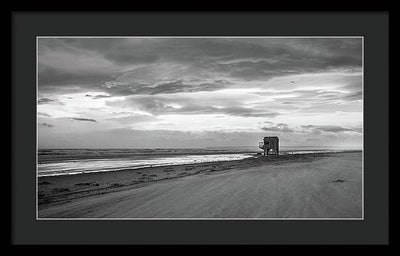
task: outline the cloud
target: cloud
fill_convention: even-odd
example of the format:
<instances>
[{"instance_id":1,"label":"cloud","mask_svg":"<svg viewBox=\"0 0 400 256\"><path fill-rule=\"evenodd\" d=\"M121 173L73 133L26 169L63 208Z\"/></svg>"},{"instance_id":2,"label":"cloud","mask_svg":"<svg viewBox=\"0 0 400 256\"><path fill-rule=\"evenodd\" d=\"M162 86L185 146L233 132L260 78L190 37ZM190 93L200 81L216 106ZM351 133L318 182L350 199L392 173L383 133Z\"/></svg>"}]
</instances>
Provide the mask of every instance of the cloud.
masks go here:
<instances>
[{"instance_id":1,"label":"cloud","mask_svg":"<svg viewBox=\"0 0 400 256\"><path fill-rule=\"evenodd\" d=\"M353 93L348 94L343 97L344 100L348 100L352 101L357 100L362 100L363 94L363 92L362 91L358 91Z\"/></svg>"},{"instance_id":2,"label":"cloud","mask_svg":"<svg viewBox=\"0 0 400 256\"><path fill-rule=\"evenodd\" d=\"M326 132L332 132L334 133L346 131L354 131L353 129L345 128L340 126L332 125L323 125L315 128L316 130Z\"/></svg>"},{"instance_id":3,"label":"cloud","mask_svg":"<svg viewBox=\"0 0 400 256\"><path fill-rule=\"evenodd\" d=\"M47 98L39 98L37 102L38 105L47 104L51 102L56 102L56 100Z\"/></svg>"},{"instance_id":4,"label":"cloud","mask_svg":"<svg viewBox=\"0 0 400 256\"><path fill-rule=\"evenodd\" d=\"M93 99L97 99L108 98L113 97L109 95L104 95L102 94L98 95L94 95L86 94L85 97L89 97Z\"/></svg>"},{"instance_id":5,"label":"cloud","mask_svg":"<svg viewBox=\"0 0 400 256\"><path fill-rule=\"evenodd\" d=\"M206 106L188 105L183 107L175 109L169 109L165 112L185 114L224 114L233 116L250 117L275 117L280 114L276 112L272 112L264 110L257 109L244 107L222 107Z\"/></svg>"},{"instance_id":6,"label":"cloud","mask_svg":"<svg viewBox=\"0 0 400 256\"><path fill-rule=\"evenodd\" d=\"M42 90L50 87L70 86L77 85L81 87L92 88L97 88L97 85L112 78L115 73L110 71L98 70L84 71L86 70L65 70L62 68L58 68L49 66L41 65L38 77L38 86L42 88ZM73 65L73 63L70 64Z\"/></svg>"},{"instance_id":7,"label":"cloud","mask_svg":"<svg viewBox=\"0 0 400 256\"><path fill-rule=\"evenodd\" d=\"M272 122L264 122L264 124L268 124L266 126L262 126L261 129L265 131L272 132L290 133L292 133L295 131L289 127L288 124L283 123L279 123L275 125L274 126Z\"/></svg>"},{"instance_id":8,"label":"cloud","mask_svg":"<svg viewBox=\"0 0 400 256\"><path fill-rule=\"evenodd\" d=\"M144 52L139 49L132 47L118 47L112 51L109 51L104 54L104 57L118 64L126 64L139 63L141 64L146 63L146 64L155 62L160 57L155 54L149 51Z\"/></svg>"},{"instance_id":9,"label":"cloud","mask_svg":"<svg viewBox=\"0 0 400 256\"><path fill-rule=\"evenodd\" d=\"M54 125L46 123L41 123L38 125L45 127L50 128L54 127Z\"/></svg>"},{"instance_id":10,"label":"cloud","mask_svg":"<svg viewBox=\"0 0 400 256\"><path fill-rule=\"evenodd\" d=\"M121 102L107 104L111 106L121 106L128 107L149 113L153 115L169 115L173 114L186 115L192 115L213 114L211 115L222 114L231 116L250 117L268 117L272 118L278 116L280 113L273 111L249 107L229 105L229 100L226 100L225 105L219 106L212 105L213 102L210 98L207 105L203 105L197 104L196 105L196 99L175 96L170 98L155 96L157 97L149 96L143 97L133 97ZM198 103L205 103L203 102L197 102Z\"/></svg>"},{"instance_id":11,"label":"cloud","mask_svg":"<svg viewBox=\"0 0 400 256\"><path fill-rule=\"evenodd\" d=\"M137 123L150 122L155 121L160 119L158 118L153 116L147 115L130 115L128 116L118 117L106 119L110 121L115 121L121 124L133 124Z\"/></svg>"},{"instance_id":12,"label":"cloud","mask_svg":"<svg viewBox=\"0 0 400 256\"><path fill-rule=\"evenodd\" d=\"M305 129L309 129L314 128L317 126L311 125L302 125L301 127Z\"/></svg>"},{"instance_id":13,"label":"cloud","mask_svg":"<svg viewBox=\"0 0 400 256\"><path fill-rule=\"evenodd\" d=\"M350 132L361 133L363 128L357 127L348 128L340 126L334 125L310 125L290 126L285 123L281 123L275 124L269 121L259 122L260 129L265 131L272 132L288 133L309 134L321 134L321 132L330 133Z\"/></svg>"},{"instance_id":14,"label":"cloud","mask_svg":"<svg viewBox=\"0 0 400 256\"><path fill-rule=\"evenodd\" d=\"M82 118L75 118L71 117L73 118L69 118L76 121L91 122L98 122L94 119Z\"/></svg>"},{"instance_id":15,"label":"cloud","mask_svg":"<svg viewBox=\"0 0 400 256\"><path fill-rule=\"evenodd\" d=\"M76 39L39 39L39 87L73 84L98 88L99 85L108 81L147 84L155 88L154 93L169 87L173 89L180 88L180 84L173 81L198 79L215 78L229 81L239 79L245 81L264 80L279 76L309 72L313 73L335 69L348 70L361 69L361 39L343 38L332 39L316 38L312 39L264 38L247 39L243 38L207 38L191 39L187 38L177 39L158 38L102 39ZM126 74L131 74L130 79L120 81L123 77L127 78ZM171 81L163 83L167 78ZM207 89L207 85L202 86Z\"/></svg>"},{"instance_id":16,"label":"cloud","mask_svg":"<svg viewBox=\"0 0 400 256\"><path fill-rule=\"evenodd\" d=\"M121 83L117 81L109 81L105 82L102 86L107 92L113 95L145 95L168 94L186 92L213 91L219 90L228 87L233 84L225 80L216 80L212 82L204 83L187 83L182 80L177 80L171 82L161 83L154 85L138 83Z\"/></svg>"},{"instance_id":17,"label":"cloud","mask_svg":"<svg viewBox=\"0 0 400 256\"><path fill-rule=\"evenodd\" d=\"M266 121L262 122L262 124L273 125L273 122L269 121Z\"/></svg>"},{"instance_id":18,"label":"cloud","mask_svg":"<svg viewBox=\"0 0 400 256\"><path fill-rule=\"evenodd\" d=\"M92 97L94 98L92 99L94 99L109 98L113 96L107 95L96 95Z\"/></svg>"},{"instance_id":19,"label":"cloud","mask_svg":"<svg viewBox=\"0 0 400 256\"><path fill-rule=\"evenodd\" d=\"M64 39L57 39L57 40L51 48L58 46L62 46L76 51L83 50L98 55L98 57L112 62L116 64L138 64L136 63L147 64L153 62L158 59L157 51L152 51L155 47L154 43L158 42L151 39L144 39L138 38L134 39L124 38L66 38ZM44 43L50 44L50 43L45 41Z\"/></svg>"},{"instance_id":20,"label":"cloud","mask_svg":"<svg viewBox=\"0 0 400 256\"><path fill-rule=\"evenodd\" d=\"M321 72L334 69L351 70L358 70L361 66L360 44L355 47L350 46L345 39L341 40L326 40L322 39L310 40L295 39L291 40L286 40L278 39L276 40L270 40L271 44L267 42L253 51L247 50L247 59L227 62L219 62L217 66L219 71L228 73L234 77L243 79L248 81L262 79L269 79L274 77L281 76L305 73L312 73ZM251 53L257 53L252 56ZM314 48L310 48L311 44Z\"/></svg>"},{"instance_id":21,"label":"cloud","mask_svg":"<svg viewBox=\"0 0 400 256\"><path fill-rule=\"evenodd\" d=\"M361 128L346 128L341 126L333 125L317 125L319 126L311 125L302 125L301 127L307 130L311 130L318 133L319 132L340 133L338 132L348 132L346 131L352 132L361 133Z\"/></svg>"},{"instance_id":22,"label":"cloud","mask_svg":"<svg viewBox=\"0 0 400 256\"><path fill-rule=\"evenodd\" d=\"M37 112L37 115L40 116L50 117L52 116L48 114L43 112Z\"/></svg>"},{"instance_id":23,"label":"cloud","mask_svg":"<svg viewBox=\"0 0 400 256\"><path fill-rule=\"evenodd\" d=\"M346 90L350 92L353 92L362 91L362 77L360 76L356 76L351 79L347 79L350 80L341 87L339 88Z\"/></svg>"}]
</instances>

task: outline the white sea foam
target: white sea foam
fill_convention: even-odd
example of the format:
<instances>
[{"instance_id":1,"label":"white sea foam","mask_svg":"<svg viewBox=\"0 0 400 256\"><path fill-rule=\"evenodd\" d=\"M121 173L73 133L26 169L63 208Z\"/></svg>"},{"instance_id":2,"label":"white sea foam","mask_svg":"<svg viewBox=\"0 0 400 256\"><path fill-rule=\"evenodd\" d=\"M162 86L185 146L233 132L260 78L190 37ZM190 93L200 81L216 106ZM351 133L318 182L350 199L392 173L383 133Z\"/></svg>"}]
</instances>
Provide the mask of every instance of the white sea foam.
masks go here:
<instances>
[{"instance_id":1,"label":"white sea foam","mask_svg":"<svg viewBox=\"0 0 400 256\"><path fill-rule=\"evenodd\" d=\"M226 161L238 160L254 156L254 154L212 154L208 155L184 155L163 157L146 159L132 159L128 158L112 159L91 159L71 160L67 160L59 162L39 163L38 166L38 177L47 176L51 176L68 175L85 173L100 172L115 171L131 169L137 169L147 167L168 166L172 165L189 164L209 162Z\"/></svg>"}]
</instances>

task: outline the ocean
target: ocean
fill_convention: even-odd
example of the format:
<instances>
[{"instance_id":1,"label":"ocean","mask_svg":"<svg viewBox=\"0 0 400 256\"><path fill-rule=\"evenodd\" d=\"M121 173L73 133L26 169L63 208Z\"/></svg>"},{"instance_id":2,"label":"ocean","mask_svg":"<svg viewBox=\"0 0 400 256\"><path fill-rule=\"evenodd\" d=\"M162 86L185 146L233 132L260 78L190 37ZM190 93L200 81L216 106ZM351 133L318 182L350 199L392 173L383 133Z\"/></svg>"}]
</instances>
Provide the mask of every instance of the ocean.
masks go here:
<instances>
[{"instance_id":1,"label":"ocean","mask_svg":"<svg viewBox=\"0 0 400 256\"><path fill-rule=\"evenodd\" d=\"M199 149L195 148L187 149L39 149L37 156L38 167L37 170L38 177L47 176L69 175L86 173L115 171L141 168L148 167L165 166L183 164L191 164L207 162L225 161L238 160L253 157L262 151L255 147L242 147L240 148L211 148ZM344 150L322 148L318 149L314 148L290 148L286 149L281 149L280 154L302 154L320 152L336 152Z\"/></svg>"}]
</instances>

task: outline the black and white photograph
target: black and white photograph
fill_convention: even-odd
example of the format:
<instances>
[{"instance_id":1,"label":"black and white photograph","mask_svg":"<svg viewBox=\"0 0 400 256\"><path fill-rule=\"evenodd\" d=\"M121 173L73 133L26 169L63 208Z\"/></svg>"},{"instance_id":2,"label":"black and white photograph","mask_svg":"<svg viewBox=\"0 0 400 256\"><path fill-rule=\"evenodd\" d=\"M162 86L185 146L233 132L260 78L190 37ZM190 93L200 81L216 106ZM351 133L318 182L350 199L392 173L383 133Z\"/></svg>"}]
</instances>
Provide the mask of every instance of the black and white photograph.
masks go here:
<instances>
[{"instance_id":1,"label":"black and white photograph","mask_svg":"<svg viewBox=\"0 0 400 256\"><path fill-rule=\"evenodd\" d=\"M71 36L38 36L36 40L37 56L37 169L36 177L37 215L38 220L86 219L92 220L168 219L172 220L191 219L289 220L294 219L310 220L339 219L360 220L364 219L363 124L364 38L360 36L278 36L199 36L153 37L137 36L115 37Z\"/></svg>"}]
</instances>

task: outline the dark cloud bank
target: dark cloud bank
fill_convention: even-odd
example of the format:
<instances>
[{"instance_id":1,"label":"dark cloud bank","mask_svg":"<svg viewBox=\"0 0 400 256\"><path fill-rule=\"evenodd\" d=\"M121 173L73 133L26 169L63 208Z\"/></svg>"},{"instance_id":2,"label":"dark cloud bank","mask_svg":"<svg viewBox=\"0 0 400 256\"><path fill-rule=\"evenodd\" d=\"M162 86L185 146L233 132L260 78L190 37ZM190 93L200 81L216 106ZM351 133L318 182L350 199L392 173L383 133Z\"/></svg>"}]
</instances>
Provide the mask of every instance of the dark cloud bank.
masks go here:
<instances>
[{"instance_id":1,"label":"dark cloud bank","mask_svg":"<svg viewBox=\"0 0 400 256\"><path fill-rule=\"evenodd\" d=\"M86 122L98 122L94 119L84 118L69 118L72 120Z\"/></svg>"},{"instance_id":2,"label":"dark cloud bank","mask_svg":"<svg viewBox=\"0 0 400 256\"><path fill-rule=\"evenodd\" d=\"M114 87L108 88L108 93L119 95L152 94L181 92L212 91L229 86L234 81L243 81L266 80L278 76L336 70L349 71L361 70L361 38L348 38L336 39L328 38L302 39L298 38L232 39L223 38L217 39L204 38L196 39L170 39L164 38L142 39L100 39L39 39L39 87L46 89L63 85L77 85L83 88L104 89L104 83L114 83ZM152 75L160 72L159 64L165 64L171 67L167 77L156 78ZM193 76L204 79L210 76L225 77L211 82L192 83L189 78ZM145 82L140 77L147 72L149 75ZM90 65L90 62L104 63L103 66ZM119 78L130 76L130 79L123 81ZM57 52L58 56L52 56L48 52ZM71 63L74 55L77 63ZM168 78L170 82L160 82ZM179 65L174 70L174 65Z\"/></svg>"}]
</instances>

